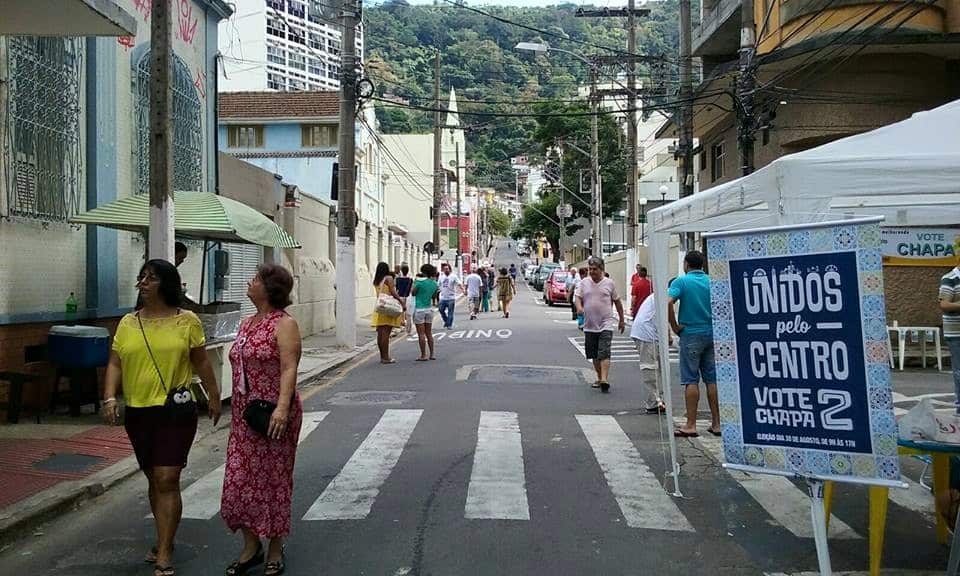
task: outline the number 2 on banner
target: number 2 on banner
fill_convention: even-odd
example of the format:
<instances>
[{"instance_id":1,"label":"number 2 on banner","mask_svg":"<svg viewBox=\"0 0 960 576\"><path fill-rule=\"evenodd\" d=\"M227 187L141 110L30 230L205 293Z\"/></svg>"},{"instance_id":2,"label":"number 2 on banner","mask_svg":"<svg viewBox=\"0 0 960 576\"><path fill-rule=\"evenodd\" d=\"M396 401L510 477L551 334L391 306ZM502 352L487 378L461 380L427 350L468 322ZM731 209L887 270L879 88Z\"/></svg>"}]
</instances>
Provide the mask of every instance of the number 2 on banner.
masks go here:
<instances>
[{"instance_id":1,"label":"number 2 on banner","mask_svg":"<svg viewBox=\"0 0 960 576\"><path fill-rule=\"evenodd\" d=\"M822 389L818 391L818 402L822 405L830 404L834 401L840 402L823 410L821 415L823 429L848 431L853 430L853 421L849 418L835 418L835 414L845 411L852 406L851 394L845 391Z\"/></svg>"}]
</instances>

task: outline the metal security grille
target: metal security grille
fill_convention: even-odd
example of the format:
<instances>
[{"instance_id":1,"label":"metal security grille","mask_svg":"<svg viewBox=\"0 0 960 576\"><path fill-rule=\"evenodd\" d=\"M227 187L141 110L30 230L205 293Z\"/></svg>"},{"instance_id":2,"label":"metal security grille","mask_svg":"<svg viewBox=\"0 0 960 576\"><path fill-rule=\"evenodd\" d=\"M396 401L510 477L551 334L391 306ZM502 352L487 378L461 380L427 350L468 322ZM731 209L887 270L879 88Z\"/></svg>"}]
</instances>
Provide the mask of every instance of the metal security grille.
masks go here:
<instances>
[{"instance_id":1,"label":"metal security grille","mask_svg":"<svg viewBox=\"0 0 960 576\"><path fill-rule=\"evenodd\" d=\"M202 155L203 137L201 121L201 103L189 70L181 58L174 55L173 93L174 167L173 185L175 190L202 191ZM150 162L149 154L150 144L150 51L146 51L135 61L134 70L136 81L134 86L136 131L137 141L135 161L136 165L136 191L140 194L149 194Z\"/></svg>"},{"instance_id":2,"label":"metal security grille","mask_svg":"<svg viewBox=\"0 0 960 576\"><path fill-rule=\"evenodd\" d=\"M63 221L79 212L81 203L81 166L80 123L82 75L82 40L75 38L43 37L7 37L6 41L8 84L3 120L7 128L3 148L7 208L10 215L50 221Z\"/></svg>"},{"instance_id":3,"label":"metal security grille","mask_svg":"<svg viewBox=\"0 0 960 576\"><path fill-rule=\"evenodd\" d=\"M223 300L229 302L240 302L241 310L244 314L251 314L257 311L247 296L247 284L256 274L257 268L263 261L263 248L259 246L246 244L232 244L226 243L222 246L230 255L230 273L226 279L227 283L223 296Z\"/></svg>"}]
</instances>

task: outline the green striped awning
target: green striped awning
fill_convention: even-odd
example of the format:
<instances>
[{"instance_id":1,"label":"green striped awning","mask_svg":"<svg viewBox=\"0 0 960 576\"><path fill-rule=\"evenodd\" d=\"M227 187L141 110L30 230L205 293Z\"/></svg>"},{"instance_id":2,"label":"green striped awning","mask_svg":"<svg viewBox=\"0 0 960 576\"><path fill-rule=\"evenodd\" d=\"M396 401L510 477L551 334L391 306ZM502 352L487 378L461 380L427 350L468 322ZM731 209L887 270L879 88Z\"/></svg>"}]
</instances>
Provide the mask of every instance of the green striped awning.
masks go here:
<instances>
[{"instance_id":1,"label":"green striped awning","mask_svg":"<svg viewBox=\"0 0 960 576\"><path fill-rule=\"evenodd\" d=\"M175 232L180 237L254 244L279 248L301 248L300 244L278 225L259 212L239 202L226 197L206 192L176 191L174 197ZM146 232L149 226L149 196L144 194L127 197L93 209L70 219L72 223L95 225L136 232Z\"/></svg>"}]
</instances>

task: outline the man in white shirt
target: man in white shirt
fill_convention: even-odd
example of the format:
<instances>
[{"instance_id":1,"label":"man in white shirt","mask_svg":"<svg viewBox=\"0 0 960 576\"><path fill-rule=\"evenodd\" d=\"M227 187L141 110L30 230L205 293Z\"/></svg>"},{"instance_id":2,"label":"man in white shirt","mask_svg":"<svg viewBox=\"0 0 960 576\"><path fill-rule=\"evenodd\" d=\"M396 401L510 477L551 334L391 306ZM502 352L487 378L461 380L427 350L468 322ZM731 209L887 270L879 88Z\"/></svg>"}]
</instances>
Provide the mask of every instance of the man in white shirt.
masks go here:
<instances>
[{"instance_id":1,"label":"man in white shirt","mask_svg":"<svg viewBox=\"0 0 960 576\"><path fill-rule=\"evenodd\" d=\"M462 285L457 275L452 271L451 266L447 263L443 263L441 267L442 274L439 277L439 312L445 328L449 330L453 327L454 320L455 306L458 289L462 289Z\"/></svg>"},{"instance_id":2,"label":"man in white shirt","mask_svg":"<svg viewBox=\"0 0 960 576\"><path fill-rule=\"evenodd\" d=\"M652 292L641 304L634 318L630 335L636 346L639 356L640 381L647 393L645 408L647 414L665 413L666 409L660 393L659 376L659 362L657 328L656 324L654 295Z\"/></svg>"},{"instance_id":3,"label":"man in white shirt","mask_svg":"<svg viewBox=\"0 0 960 576\"><path fill-rule=\"evenodd\" d=\"M476 319L479 313L482 298L483 284L483 278L477 273L477 268L473 268L472 272L466 277L465 282L470 309L470 320Z\"/></svg>"}]
</instances>

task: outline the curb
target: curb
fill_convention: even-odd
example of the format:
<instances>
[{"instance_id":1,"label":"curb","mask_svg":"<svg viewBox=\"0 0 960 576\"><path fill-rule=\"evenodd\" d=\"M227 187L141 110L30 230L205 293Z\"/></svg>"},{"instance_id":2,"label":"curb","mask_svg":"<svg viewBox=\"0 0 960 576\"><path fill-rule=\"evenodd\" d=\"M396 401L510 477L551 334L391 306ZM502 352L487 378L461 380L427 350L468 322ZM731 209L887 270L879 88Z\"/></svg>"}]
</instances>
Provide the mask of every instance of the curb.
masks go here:
<instances>
[{"instance_id":1,"label":"curb","mask_svg":"<svg viewBox=\"0 0 960 576\"><path fill-rule=\"evenodd\" d=\"M112 487L136 474L140 470L135 457L131 454L108 467L87 477L76 480L61 482L10 506L0 512L0 544L14 539L35 526L62 514L78 504L101 495ZM195 443L222 430L230 428L231 415L227 413L222 415L221 419L217 426L202 434L198 433Z\"/></svg>"},{"instance_id":2,"label":"curb","mask_svg":"<svg viewBox=\"0 0 960 576\"><path fill-rule=\"evenodd\" d=\"M101 495L114 486L135 475L140 471L135 456L131 454L108 467L85 478L61 482L12 505L0 511L0 544L16 539L31 529L68 511L78 504ZM376 341L373 340L298 377L297 389L309 388L308 383L319 376L336 369L354 360L358 357L376 348ZM230 413L224 413L218 425L204 433L198 433L195 443L200 441L213 434L229 428L232 417Z\"/></svg>"}]
</instances>

